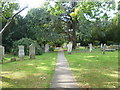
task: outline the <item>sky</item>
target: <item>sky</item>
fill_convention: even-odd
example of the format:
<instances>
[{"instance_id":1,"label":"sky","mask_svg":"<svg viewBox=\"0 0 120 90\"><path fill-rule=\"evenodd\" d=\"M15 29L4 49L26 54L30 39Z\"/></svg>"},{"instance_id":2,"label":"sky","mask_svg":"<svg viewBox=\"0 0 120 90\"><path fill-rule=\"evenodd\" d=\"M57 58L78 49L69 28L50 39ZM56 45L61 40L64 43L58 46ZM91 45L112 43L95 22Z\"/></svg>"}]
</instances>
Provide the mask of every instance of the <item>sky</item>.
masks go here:
<instances>
[{"instance_id":1,"label":"sky","mask_svg":"<svg viewBox=\"0 0 120 90\"><path fill-rule=\"evenodd\" d=\"M16 1L20 4L20 8L22 8L28 5L28 6L29 7L20 13L23 17L24 16L27 14L28 10L32 8L36 8L42 6L46 0L18 0Z\"/></svg>"},{"instance_id":2,"label":"sky","mask_svg":"<svg viewBox=\"0 0 120 90\"><path fill-rule=\"evenodd\" d=\"M29 7L20 13L23 17L24 16L27 14L28 10L30 10L32 8L36 8L42 6L45 2L47 0L17 0L17 2L19 2L21 8L22 8L28 5L28 6ZM120 0L114 0L116 1L120 1ZM52 2L50 3L53 4ZM117 3L116 4L117 6ZM116 8L117 10L117 7ZM52 0L51 0L51 1L52 1Z\"/></svg>"}]
</instances>

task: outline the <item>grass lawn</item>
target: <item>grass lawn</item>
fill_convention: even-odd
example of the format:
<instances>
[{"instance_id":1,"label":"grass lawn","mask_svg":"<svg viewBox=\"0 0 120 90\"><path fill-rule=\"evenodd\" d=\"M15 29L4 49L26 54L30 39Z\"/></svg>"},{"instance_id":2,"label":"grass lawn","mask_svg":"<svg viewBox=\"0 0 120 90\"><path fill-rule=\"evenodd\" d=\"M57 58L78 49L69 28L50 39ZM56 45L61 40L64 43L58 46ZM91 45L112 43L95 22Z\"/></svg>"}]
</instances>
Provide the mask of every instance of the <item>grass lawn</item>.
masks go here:
<instances>
[{"instance_id":1,"label":"grass lawn","mask_svg":"<svg viewBox=\"0 0 120 90\"><path fill-rule=\"evenodd\" d=\"M2 79L2 87L5 88L49 88L50 86L50 82L53 76L54 71L56 64L57 53L56 52L46 53L42 55L36 56L36 59L32 60L31 61L27 55L25 58L25 60L21 61L20 61L5 63L2 65L2 71L0 75L1 75ZM5 59L8 60L10 55L6 55Z\"/></svg>"},{"instance_id":2,"label":"grass lawn","mask_svg":"<svg viewBox=\"0 0 120 90\"><path fill-rule=\"evenodd\" d=\"M71 55L66 53L65 51L65 55L70 65L72 71L78 83L80 88L117 88L118 86L118 51L112 52L107 52L105 53L107 54L103 55L100 49L94 49L94 50L91 54L88 49L78 48L80 49L75 50Z\"/></svg>"}]
</instances>

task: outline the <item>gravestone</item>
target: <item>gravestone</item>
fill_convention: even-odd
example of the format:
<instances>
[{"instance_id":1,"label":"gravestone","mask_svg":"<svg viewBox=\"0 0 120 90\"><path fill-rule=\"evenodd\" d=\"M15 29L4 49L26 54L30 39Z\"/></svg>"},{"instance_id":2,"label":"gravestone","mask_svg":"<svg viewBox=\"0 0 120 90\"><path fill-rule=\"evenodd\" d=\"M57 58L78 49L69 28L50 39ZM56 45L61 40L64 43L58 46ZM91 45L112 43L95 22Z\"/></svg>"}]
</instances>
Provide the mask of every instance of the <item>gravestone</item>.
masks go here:
<instances>
[{"instance_id":1,"label":"gravestone","mask_svg":"<svg viewBox=\"0 0 120 90\"><path fill-rule=\"evenodd\" d=\"M10 61L12 62L16 61L16 58L14 57L12 57Z\"/></svg>"},{"instance_id":2,"label":"gravestone","mask_svg":"<svg viewBox=\"0 0 120 90\"><path fill-rule=\"evenodd\" d=\"M79 47L81 43L77 43L77 47Z\"/></svg>"},{"instance_id":3,"label":"gravestone","mask_svg":"<svg viewBox=\"0 0 120 90\"><path fill-rule=\"evenodd\" d=\"M20 60L24 60L25 53L24 52L24 47L25 46L21 45L19 47L19 52L18 53Z\"/></svg>"},{"instance_id":4,"label":"gravestone","mask_svg":"<svg viewBox=\"0 0 120 90\"><path fill-rule=\"evenodd\" d=\"M35 59L35 45L33 44L32 43L29 47L29 55L30 59Z\"/></svg>"},{"instance_id":5,"label":"gravestone","mask_svg":"<svg viewBox=\"0 0 120 90\"><path fill-rule=\"evenodd\" d=\"M103 47L103 54L105 54L105 53L106 49L105 51L106 47L106 44L104 44Z\"/></svg>"},{"instance_id":6,"label":"gravestone","mask_svg":"<svg viewBox=\"0 0 120 90\"><path fill-rule=\"evenodd\" d=\"M71 54L73 44L71 43L73 42L69 42L67 46L68 48L68 54Z\"/></svg>"},{"instance_id":7,"label":"gravestone","mask_svg":"<svg viewBox=\"0 0 120 90\"><path fill-rule=\"evenodd\" d=\"M4 54L4 47L0 45L0 63L3 63L2 58L3 60Z\"/></svg>"},{"instance_id":8,"label":"gravestone","mask_svg":"<svg viewBox=\"0 0 120 90\"><path fill-rule=\"evenodd\" d=\"M93 48L91 42L89 45L89 50L91 53Z\"/></svg>"},{"instance_id":9,"label":"gravestone","mask_svg":"<svg viewBox=\"0 0 120 90\"><path fill-rule=\"evenodd\" d=\"M103 48L103 43L101 43L101 48Z\"/></svg>"},{"instance_id":10,"label":"gravestone","mask_svg":"<svg viewBox=\"0 0 120 90\"><path fill-rule=\"evenodd\" d=\"M46 44L45 47L45 53L48 52L49 52L49 44Z\"/></svg>"}]
</instances>

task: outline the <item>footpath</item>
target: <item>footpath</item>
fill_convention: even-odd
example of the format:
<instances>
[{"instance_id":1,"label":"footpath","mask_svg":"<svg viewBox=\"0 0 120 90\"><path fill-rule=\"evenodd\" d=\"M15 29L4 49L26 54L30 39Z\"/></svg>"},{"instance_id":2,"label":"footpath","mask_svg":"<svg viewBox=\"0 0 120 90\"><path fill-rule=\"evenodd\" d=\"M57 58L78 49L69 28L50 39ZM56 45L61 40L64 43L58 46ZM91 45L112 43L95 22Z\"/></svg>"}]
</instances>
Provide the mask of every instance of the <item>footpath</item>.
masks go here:
<instances>
[{"instance_id":1,"label":"footpath","mask_svg":"<svg viewBox=\"0 0 120 90\"><path fill-rule=\"evenodd\" d=\"M74 77L75 76L73 76L68 63L64 55L64 53L62 49L58 52L58 55L56 67L55 72L53 78L51 82L51 86L49 87L54 88L79 88Z\"/></svg>"}]
</instances>

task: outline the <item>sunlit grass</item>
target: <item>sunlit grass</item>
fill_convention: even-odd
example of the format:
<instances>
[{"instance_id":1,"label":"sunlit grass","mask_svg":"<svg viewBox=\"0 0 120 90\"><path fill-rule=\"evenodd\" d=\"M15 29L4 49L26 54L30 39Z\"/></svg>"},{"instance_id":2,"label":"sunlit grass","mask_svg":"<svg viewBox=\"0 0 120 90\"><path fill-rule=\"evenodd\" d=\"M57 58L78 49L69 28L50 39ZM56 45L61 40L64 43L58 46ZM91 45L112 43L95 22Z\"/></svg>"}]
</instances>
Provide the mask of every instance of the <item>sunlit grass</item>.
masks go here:
<instances>
[{"instance_id":1,"label":"sunlit grass","mask_svg":"<svg viewBox=\"0 0 120 90\"><path fill-rule=\"evenodd\" d=\"M2 79L2 87L5 88L49 88L50 86L50 82L53 76L54 71L56 63L57 53L45 53L45 54L38 56L36 56L36 59L32 60L27 56L26 55L25 60L21 61L20 61L5 63L2 65L2 71L0 75L1 75ZM7 57L7 58L11 59L8 57Z\"/></svg>"},{"instance_id":2,"label":"sunlit grass","mask_svg":"<svg viewBox=\"0 0 120 90\"><path fill-rule=\"evenodd\" d=\"M114 88L118 87L118 53L117 51L113 52L107 52L105 53L107 54L103 55L100 49L93 49L95 50L91 53L90 54L89 49L86 48L85 50L80 48L76 50L71 54L69 54L65 53L65 55L69 63L74 75L75 75L75 77L79 85L79 87L84 88Z\"/></svg>"}]
</instances>

